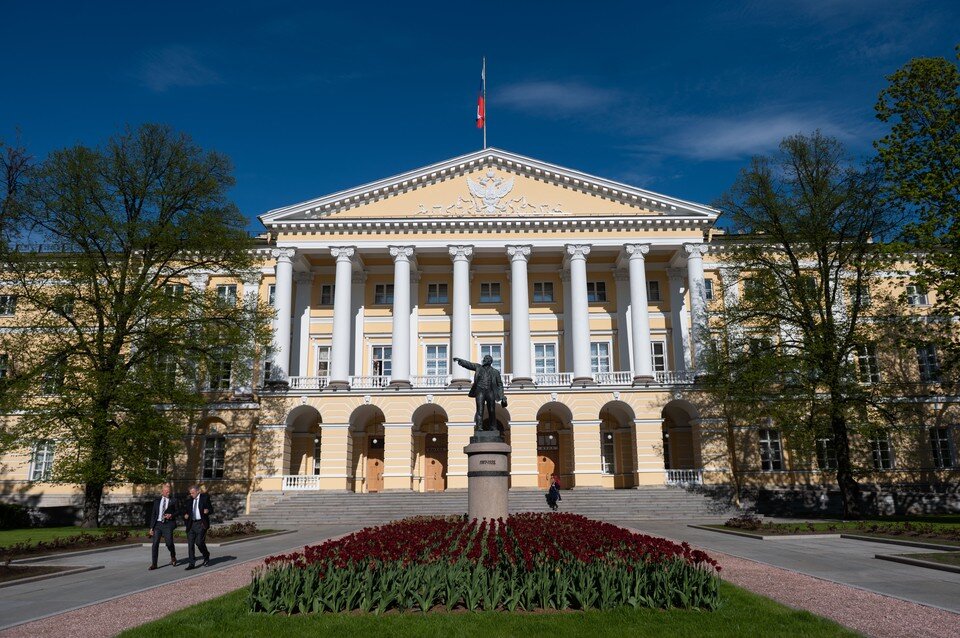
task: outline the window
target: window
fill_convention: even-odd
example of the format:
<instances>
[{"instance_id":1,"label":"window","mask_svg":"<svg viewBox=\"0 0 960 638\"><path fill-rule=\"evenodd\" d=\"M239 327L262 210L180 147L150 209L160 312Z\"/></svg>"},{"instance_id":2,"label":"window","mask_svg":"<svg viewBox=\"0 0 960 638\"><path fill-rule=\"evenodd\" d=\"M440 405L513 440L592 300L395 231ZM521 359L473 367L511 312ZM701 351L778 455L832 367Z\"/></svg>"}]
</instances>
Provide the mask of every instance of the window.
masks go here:
<instances>
[{"instance_id":1,"label":"window","mask_svg":"<svg viewBox=\"0 0 960 638\"><path fill-rule=\"evenodd\" d=\"M5 354L0 354L0 379L7 378L10 374L9 355Z\"/></svg>"},{"instance_id":2,"label":"window","mask_svg":"<svg viewBox=\"0 0 960 638\"><path fill-rule=\"evenodd\" d=\"M760 446L761 468L764 471L779 471L783 470L782 448L781 444L780 433L774 429L763 428L759 430L760 438Z\"/></svg>"},{"instance_id":3,"label":"window","mask_svg":"<svg viewBox=\"0 0 960 638\"><path fill-rule=\"evenodd\" d=\"M553 282L534 282L533 287L533 301L536 303L545 303L554 301L554 287Z\"/></svg>"},{"instance_id":4,"label":"window","mask_svg":"<svg viewBox=\"0 0 960 638\"><path fill-rule=\"evenodd\" d=\"M607 475L612 475L616 473L616 469L615 436L613 432L605 431L601 431L601 452L602 474Z\"/></svg>"},{"instance_id":5,"label":"window","mask_svg":"<svg viewBox=\"0 0 960 638\"><path fill-rule=\"evenodd\" d=\"M886 470L893 469L894 465L894 459L888 433L884 433L873 437L869 440L874 468L880 470Z\"/></svg>"},{"instance_id":6,"label":"window","mask_svg":"<svg viewBox=\"0 0 960 638\"><path fill-rule=\"evenodd\" d=\"M330 373L330 362L331 346L317 346L317 369L316 376L323 377L328 377Z\"/></svg>"},{"instance_id":7,"label":"window","mask_svg":"<svg viewBox=\"0 0 960 638\"><path fill-rule=\"evenodd\" d=\"M329 306L334 304L335 292L335 284L322 284L320 288L320 293L319 304L322 305Z\"/></svg>"},{"instance_id":8,"label":"window","mask_svg":"<svg viewBox=\"0 0 960 638\"><path fill-rule=\"evenodd\" d=\"M58 295L53 299L52 306L54 312L59 315L67 318L72 317L74 313L75 301L73 296L66 294Z\"/></svg>"},{"instance_id":9,"label":"window","mask_svg":"<svg viewBox=\"0 0 960 638\"><path fill-rule=\"evenodd\" d=\"M163 477L166 473L166 463L158 457L147 457L145 460L145 468L148 473L151 473Z\"/></svg>"},{"instance_id":10,"label":"window","mask_svg":"<svg viewBox=\"0 0 960 638\"><path fill-rule=\"evenodd\" d=\"M906 286L906 292L909 306L929 306L926 289L920 286L911 284Z\"/></svg>"},{"instance_id":11,"label":"window","mask_svg":"<svg viewBox=\"0 0 960 638\"><path fill-rule=\"evenodd\" d=\"M605 342L593 342L591 345L591 367L593 373L605 373L611 371L610 362L609 343Z\"/></svg>"},{"instance_id":12,"label":"window","mask_svg":"<svg viewBox=\"0 0 960 638\"><path fill-rule=\"evenodd\" d=\"M664 372L667 368L667 363L665 342L661 341L651 342L651 352L652 368L654 372Z\"/></svg>"},{"instance_id":13,"label":"window","mask_svg":"<svg viewBox=\"0 0 960 638\"><path fill-rule=\"evenodd\" d=\"M445 283L428 283L427 303L432 304L439 304L448 303L449 299L448 294L448 285Z\"/></svg>"},{"instance_id":14,"label":"window","mask_svg":"<svg viewBox=\"0 0 960 638\"><path fill-rule=\"evenodd\" d=\"M392 304L394 300L394 284L376 284L375 287L374 304L386 305L387 304Z\"/></svg>"},{"instance_id":15,"label":"window","mask_svg":"<svg viewBox=\"0 0 960 638\"><path fill-rule=\"evenodd\" d=\"M232 284L227 285L218 285L216 289L218 299L225 304L232 306L237 304L237 286Z\"/></svg>"},{"instance_id":16,"label":"window","mask_svg":"<svg viewBox=\"0 0 960 638\"><path fill-rule=\"evenodd\" d=\"M824 437L816 440L816 448L817 462L818 466L821 471L832 470L837 470L837 464L836 451L834 446L832 437Z\"/></svg>"},{"instance_id":17,"label":"window","mask_svg":"<svg viewBox=\"0 0 960 638\"><path fill-rule=\"evenodd\" d=\"M372 375L388 377L392 375L392 347L388 346L373 346L372 353Z\"/></svg>"},{"instance_id":18,"label":"window","mask_svg":"<svg viewBox=\"0 0 960 638\"><path fill-rule=\"evenodd\" d=\"M743 280L743 295L745 300L757 300L761 295L761 289L759 280L751 277Z\"/></svg>"},{"instance_id":19,"label":"window","mask_svg":"<svg viewBox=\"0 0 960 638\"><path fill-rule=\"evenodd\" d=\"M276 284L268 284L268 305L275 308L276 296Z\"/></svg>"},{"instance_id":20,"label":"window","mask_svg":"<svg viewBox=\"0 0 960 638\"><path fill-rule=\"evenodd\" d=\"M862 383L878 383L880 379L879 371L876 354L876 348L875 344L865 344L857 346L856 351L857 362L859 374L859 378Z\"/></svg>"},{"instance_id":21,"label":"window","mask_svg":"<svg viewBox=\"0 0 960 638\"><path fill-rule=\"evenodd\" d=\"M588 302L607 302L606 289L606 285L604 281L594 281L592 282L587 282L587 292Z\"/></svg>"},{"instance_id":22,"label":"window","mask_svg":"<svg viewBox=\"0 0 960 638\"><path fill-rule=\"evenodd\" d=\"M556 345L551 343L538 343L534 345L534 361L536 374L549 374L556 373L557 369L556 364Z\"/></svg>"},{"instance_id":23,"label":"window","mask_svg":"<svg viewBox=\"0 0 960 638\"><path fill-rule=\"evenodd\" d=\"M816 296L818 292L818 282L816 277L812 276L803 276L802 281L806 294L812 296Z\"/></svg>"},{"instance_id":24,"label":"window","mask_svg":"<svg viewBox=\"0 0 960 638\"><path fill-rule=\"evenodd\" d=\"M661 302L661 297L660 282L651 280L646 282L647 290L647 294L648 302Z\"/></svg>"},{"instance_id":25,"label":"window","mask_svg":"<svg viewBox=\"0 0 960 638\"><path fill-rule=\"evenodd\" d=\"M950 432L950 428L946 427L932 427L929 431L930 442L933 461L935 468L940 469L952 468L954 465L953 452L951 448Z\"/></svg>"},{"instance_id":26,"label":"window","mask_svg":"<svg viewBox=\"0 0 960 638\"><path fill-rule=\"evenodd\" d=\"M222 479L224 476L225 452L225 438L221 436L209 436L204 439L202 479Z\"/></svg>"},{"instance_id":27,"label":"window","mask_svg":"<svg viewBox=\"0 0 960 638\"><path fill-rule=\"evenodd\" d=\"M711 279L705 279L704 282L705 299L708 301L712 301L714 298L714 281Z\"/></svg>"},{"instance_id":28,"label":"window","mask_svg":"<svg viewBox=\"0 0 960 638\"><path fill-rule=\"evenodd\" d=\"M487 303L495 303L501 301L501 287L499 282L486 282L480 284L480 302Z\"/></svg>"},{"instance_id":29,"label":"window","mask_svg":"<svg viewBox=\"0 0 960 638\"><path fill-rule=\"evenodd\" d=\"M920 381L927 383L935 383L939 382L940 376L940 370L936 346L932 345L924 345L916 348Z\"/></svg>"},{"instance_id":30,"label":"window","mask_svg":"<svg viewBox=\"0 0 960 638\"><path fill-rule=\"evenodd\" d=\"M492 357L493 361L492 366L498 370L502 370L502 344L480 344L480 360L482 361L484 357L488 355Z\"/></svg>"},{"instance_id":31,"label":"window","mask_svg":"<svg viewBox=\"0 0 960 638\"><path fill-rule=\"evenodd\" d=\"M262 370L262 379L264 383L272 379L273 353L273 349L269 347L266 347L263 353Z\"/></svg>"},{"instance_id":32,"label":"window","mask_svg":"<svg viewBox=\"0 0 960 638\"><path fill-rule=\"evenodd\" d=\"M769 352L772 348L772 343L770 339L761 337L750 338L748 344L750 355L761 355Z\"/></svg>"},{"instance_id":33,"label":"window","mask_svg":"<svg viewBox=\"0 0 960 638\"><path fill-rule=\"evenodd\" d=\"M55 395L61 392L65 383L65 360L61 357L53 359L46 365L41 378L41 393L45 395Z\"/></svg>"},{"instance_id":34,"label":"window","mask_svg":"<svg viewBox=\"0 0 960 638\"><path fill-rule=\"evenodd\" d=\"M169 297L174 299L177 298L182 298L184 294L185 288L183 284L168 284L164 286L165 294Z\"/></svg>"},{"instance_id":35,"label":"window","mask_svg":"<svg viewBox=\"0 0 960 638\"><path fill-rule=\"evenodd\" d=\"M17 301L17 296L13 295L0 295L0 315L10 316L15 314Z\"/></svg>"},{"instance_id":36,"label":"window","mask_svg":"<svg viewBox=\"0 0 960 638\"><path fill-rule=\"evenodd\" d=\"M159 373L161 381L168 388L174 388L177 382L179 369L176 359L172 356L168 354L160 355L157 364L157 372Z\"/></svg>"},{"instance_id":37,"label":"window","mask_svg":"<svg viewBox=\"0 0 960 638\"><path fill-rule=\"evenodd\" d=\"M35 443L32 452L30 480L35 481L48 481L51 477L55 452L55 441L47 439L39 441Z\"/></svg>"},{"instance_id":38,"label":"window","mask_svg":"<svg viewBox=\"0 0 960 638\"><path fill-rule=\"evenodd\" d=\"M448 363L447 344L441 345L427 345L425 349L425 376L445 376L448 372Z\"/></svg>"},{"instance_id":39,"label":"window","mask_svg":"<svg viewBox=\"0 0 960 638\"><path fill-rule=\"evenodd\" d=\"M321 454L321 437L318 432L314 437L313 464L313 475L320 475L321 462L320 464Z\"/></svg>"},{"instance_id":40,"label":"window","mask_svg":"<svg viewBox=\"0 0 960 638\"><path fill-rule=\"evenodd\" d=\"M857 285L851 286L850 293L852 299L859 302L859 307L867 307L871 305L872 301L870 288L868 284L861 283L858 289Z\"/></svg>"},{"instance_id":41,"label":"window","mask_svg":"<svg viewBox=\"0 0 960 638\"><path fill-rule=\"evenodd\" d=\"M210 358L208 370L208 389L212 391L222 391L231 389L232 367L232 362L224 356L215 356Z\"/></svg>"}]
</instances>

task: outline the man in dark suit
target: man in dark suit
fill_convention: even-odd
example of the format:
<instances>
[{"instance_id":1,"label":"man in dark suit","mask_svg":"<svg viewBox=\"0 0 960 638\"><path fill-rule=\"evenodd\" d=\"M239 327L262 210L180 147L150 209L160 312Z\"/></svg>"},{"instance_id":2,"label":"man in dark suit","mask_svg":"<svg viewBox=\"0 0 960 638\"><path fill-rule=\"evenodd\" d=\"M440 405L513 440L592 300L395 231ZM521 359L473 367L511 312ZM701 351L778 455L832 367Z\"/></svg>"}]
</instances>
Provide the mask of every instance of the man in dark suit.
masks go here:
<instances>
[{"instance_id":1,"label":"man in dark suit","mask_svg":"<svg viewBox=\"0 0 960 638\"><path fill-rule=\"evenodd\" d=\"M162 486L161 495L154 500L151 514L149 534L152 539L152 561L149 570L157 569L160 538L164 538L166 546L170 553L171 565L176 566L177 562L173 537L176 520L175 516L178 509L178 500L171 496L171 485L167 483Z\"/></svg>"},{"instance_id":2,"label":"man in dark suit","mask_svg":"<svg viewBox=\"0 0 960 638\"><path fill-rule=\"evenodd\" d=\"M210 515L213 511L209 494L201 493L199 487L195 485L190 488L189 508L184 515L187 527L188 551L189 564L186 570L192 570L196 568L195 561L195 547L199 548L203 558L202 567L209 564L210 555L205 542L206 531L210 526Z\"/></svg>"},{"instance_id":3,"label":"man in dark suit","mask_svg":"<svg viewBox=\"0 0 960 638\"><path fill-rule=\"evenodd\" d=\"M468 394L469 397L474 397L476 401L475 430L486 430L493 431L497 429L497 422L495 412L495 403L499 401L504 409L507 405L500 372L492 366L493 358L489 355L485 355L481 363L474 363L455 356L453 360L466 369L476 371L473 383ZM482 420L485 406L487 411L487 421Z\"/></svg>"}]
</instances>

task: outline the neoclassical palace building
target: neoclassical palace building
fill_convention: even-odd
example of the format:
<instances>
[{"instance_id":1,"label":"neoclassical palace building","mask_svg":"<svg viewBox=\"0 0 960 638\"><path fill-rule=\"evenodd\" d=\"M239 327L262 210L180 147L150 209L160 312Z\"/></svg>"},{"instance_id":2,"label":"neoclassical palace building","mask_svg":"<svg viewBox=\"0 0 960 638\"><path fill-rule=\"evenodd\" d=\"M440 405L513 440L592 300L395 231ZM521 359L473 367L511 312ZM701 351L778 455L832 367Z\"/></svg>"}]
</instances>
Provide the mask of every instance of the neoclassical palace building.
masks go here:
<instances>
[{"instance_id":1,"label":"neoclassical palace building","mask_svg":"<svg viewBox=\"0 0 960 638\"><path fill-rule=\"evenodd\" d=\"M261 272L238 282L202 272L190 283L255 293L276 308L274 348L264 360L260 388L232 388L229 377L212 381L220 392L201 421L189 425L184 453L171 470L176 480L202 482L212 491L235 494L247 507L286 491L303 490L373 492L392 490L429 492L467 488L467 461L463 450L474 428L474 401L466 395L473 373L451 362L454 356L478 362L488 354L503 374L509 406L497 409L497 420L511 449L510 489L543 489L550 474L558 474L564 488L588 487L625 488L681 483L723 483L726 473L724 454L710 452L709 425L692 394L695 368L705 346L696 338L722 282L710 247L715 244L717 210L496 149L486 149L341 192L270 211L259 218L264 226ZM56 452L56 442L46 440L3 459L6 493L70 497L77 489L42 483ZM810 482L810 468L794 467L774 429L759 430L744 460L747 474ZM880 447L864 442L863 456L895 469L895 441ZM953 463L956 433L948 428L942 448L941 469ZM117 499L140 493L133 485L114 492Z\"/></svg>"}]
</instances>

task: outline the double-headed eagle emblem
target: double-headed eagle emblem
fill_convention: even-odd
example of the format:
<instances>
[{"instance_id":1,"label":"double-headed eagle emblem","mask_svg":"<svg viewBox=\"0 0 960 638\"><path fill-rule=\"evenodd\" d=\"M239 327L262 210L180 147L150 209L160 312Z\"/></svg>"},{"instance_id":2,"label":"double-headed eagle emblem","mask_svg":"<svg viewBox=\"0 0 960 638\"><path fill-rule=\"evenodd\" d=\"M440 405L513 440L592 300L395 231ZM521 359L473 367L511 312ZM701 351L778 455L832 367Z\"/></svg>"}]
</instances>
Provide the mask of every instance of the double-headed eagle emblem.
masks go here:
<instances>
[{"instance_id":1,"label":"double-headed eagle emblem","mask_svg":"<svg viewBox=\"0 0 960 638\"><path fill-rule=\"evenodd\" d=\"M506 211L506 205L499 202L513 189L514 179L505 180L501 178L495 178L494 170L488 170L485 177L476 182L467 177L467 182L471 195L481 201L484 210L488 215Z\"/></svg>"}]
</instances>

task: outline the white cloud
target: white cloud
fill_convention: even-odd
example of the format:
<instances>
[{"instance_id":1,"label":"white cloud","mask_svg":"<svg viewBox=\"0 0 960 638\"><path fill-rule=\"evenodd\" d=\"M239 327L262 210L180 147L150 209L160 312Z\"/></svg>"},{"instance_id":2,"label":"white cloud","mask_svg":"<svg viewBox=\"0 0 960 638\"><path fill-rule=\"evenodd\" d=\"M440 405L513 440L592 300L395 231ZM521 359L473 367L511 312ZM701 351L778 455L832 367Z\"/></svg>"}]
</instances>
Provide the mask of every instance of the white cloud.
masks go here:
<instances>
[{"instance_id":1,"label":"white cloud","mask_svg":"<svg viewBox=\"0 0 960 638\"><path fill-rule=\"evenodd\" d=\"M530 81L507 85L492 96L497 103L519 110L554 116L569 116L600 111L605 109L617 101L619 94L615 91L591 86L575 82Z\"/></svg>"},{"instance_id":2,"label":"white cloud","mask_svg":"<svg viewBox=\"0 0 960 638\"><path fill-rule=\"evenodd\" d=\"M220 84L224 81L214 70L200 62L195 51L189 47L178 45L172 45L147 52L144 56L138 75L143 85L155 92L163 92L174 87L194 87Z\"/></svg>"}]
</instances>

